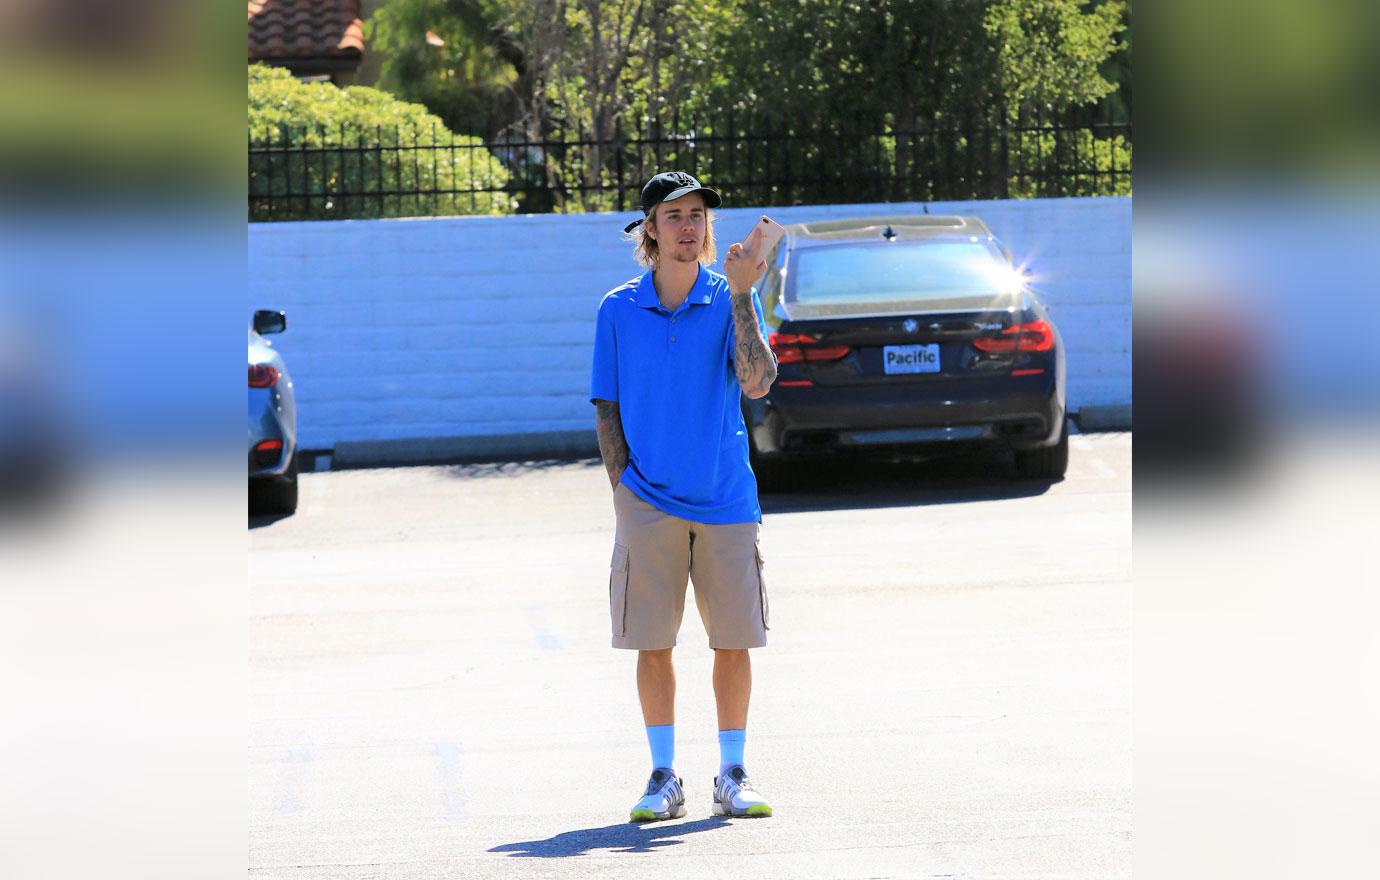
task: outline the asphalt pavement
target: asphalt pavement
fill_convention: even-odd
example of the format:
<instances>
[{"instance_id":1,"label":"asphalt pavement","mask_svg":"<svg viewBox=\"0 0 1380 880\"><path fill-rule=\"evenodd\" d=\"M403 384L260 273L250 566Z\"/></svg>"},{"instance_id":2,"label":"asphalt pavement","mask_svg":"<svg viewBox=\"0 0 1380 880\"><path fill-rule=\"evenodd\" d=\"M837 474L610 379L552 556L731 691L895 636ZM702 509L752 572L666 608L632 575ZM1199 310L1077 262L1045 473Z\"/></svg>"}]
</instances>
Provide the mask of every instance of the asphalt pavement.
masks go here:
<instances>
[{"instance_id":1,"label":"asphalt pavement","mask_svg":"<svg viewBox=\"0 0 1380 880\"><path fill-rule=\"evenodd\" d=\"M762 545L771 612L769 645L753 652L754 689L745 758L752 777L776 810L768 820L711 817L711 779L718 766L709 648L691 597L678 647L677 770L686 782L688 816L638 827L624 821L651 768L633 678L635 654L610 648L607 588L614 522L608 478L597 460L304 472L296 516L250 519L249 869L255 878L667 877L778 878L1123 878L1131 874L1131 434L1073 436L1068 478L1053 484L1010 481L1000 459L831 465L811 469L795 492L763 495Z\"/></svg>"}]
</instances>

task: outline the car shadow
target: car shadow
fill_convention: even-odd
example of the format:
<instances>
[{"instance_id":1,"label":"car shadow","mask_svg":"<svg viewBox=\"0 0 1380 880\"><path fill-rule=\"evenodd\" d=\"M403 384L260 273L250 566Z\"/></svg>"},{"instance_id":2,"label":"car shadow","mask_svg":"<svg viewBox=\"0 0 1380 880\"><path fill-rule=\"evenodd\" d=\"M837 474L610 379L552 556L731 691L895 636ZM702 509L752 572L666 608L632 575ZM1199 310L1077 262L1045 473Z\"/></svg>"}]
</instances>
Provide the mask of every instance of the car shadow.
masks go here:
<instances>
[{"instance_id":1,"label":"car shadow","mask_svg":"<svg viewBox=\"0 0 1380 880\"><path fill-rule=\"evenodd\" d=\"M840 457L805 463L787 469L776 484L758 492L763 514L918 506L1033 497L1046 493L1054 481L1013 479L1014 467L1008 455L992 453L922 459L875 459Z\"/></svg>"},{"instance_id":2,"label":"car shadow","mask_svg":"<svg viewBox=\"0 0 1380 880\"><path fill-rule=\"evenodd\" d=\"M730 823L727 817L710 817L702 819L680 822L661 822L645 824L626 822L600 827L562 832L546 839L510 843L489 848L488 852L505 853L511 857L556 858L586 855L595 850L623 853L645 853L680 844L684 835L712 830Z\"/></svg>"},{"instance_id":3,"label":"car shadow","mask_svg":"<svg viewBox=\"0 0 1380 880\"><path fill-rule=\"evenodd\" d=\"M251 530L266 527L281 520L291 517L294 514L278 513L271 514L255 513L250 512L248 516L248 528Z\"/></svg>"}]
</instances>

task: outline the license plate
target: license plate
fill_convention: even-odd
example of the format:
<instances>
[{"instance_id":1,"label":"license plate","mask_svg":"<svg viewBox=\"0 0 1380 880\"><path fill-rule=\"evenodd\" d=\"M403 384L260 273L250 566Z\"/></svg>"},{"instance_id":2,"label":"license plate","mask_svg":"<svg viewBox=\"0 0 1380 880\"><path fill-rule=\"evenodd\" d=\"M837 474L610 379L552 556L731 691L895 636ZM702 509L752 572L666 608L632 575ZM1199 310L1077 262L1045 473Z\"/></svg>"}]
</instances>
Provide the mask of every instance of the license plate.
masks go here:
<instances>
[{"instance_id":1,"label":"license plate","mask_svg":"<svg viewBox=\"0 0 1380 880\"><path fill-rule=\"evenodd\" d=\"M919 345L894 345L884 346L884 370L886 374L936 373L940 371L940 356L938 343Z\"/></svg>"}]
</instances>

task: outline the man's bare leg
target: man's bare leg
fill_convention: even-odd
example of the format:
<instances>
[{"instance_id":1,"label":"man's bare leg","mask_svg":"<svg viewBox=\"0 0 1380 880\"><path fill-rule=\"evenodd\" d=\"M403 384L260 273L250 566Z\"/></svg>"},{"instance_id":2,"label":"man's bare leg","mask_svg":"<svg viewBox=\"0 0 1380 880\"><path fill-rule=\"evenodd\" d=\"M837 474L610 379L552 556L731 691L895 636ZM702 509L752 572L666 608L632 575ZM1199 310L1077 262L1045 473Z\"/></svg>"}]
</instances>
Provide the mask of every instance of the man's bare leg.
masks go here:
<instances>
[{"instance_id":1,"label":"man's bare leg","mask_svg":"<svg viewBox=\"0 0 1380 880\"><path fill-rule=\"evenodd\" d=\"M638 651L637 682L652 756L653 771L643 798L630 811L630 820L636 822L683 817L686 813L685 800L681 779L674 773L674 717L675 675L672 660L672 649Z\"/></svg>"},{"instance_id":2,"label":"man's bare leg","mask_svg":"<svg viewBox=\"0 0 1380 880\"><path fill-rule=\"evenodd\" d=\"M748 709L751 690L751 667L748 649L716 649L713 679L719 720L720 768L715 780L713 811L715 815L750 816L772 816L772 807L750 783L743 765Z\"/></svg>"},{"instance_id":3,"label":"man's bare leg","mask_svg":"<svg viewBox=\"0 0 1380 880\"><path fill-rule=\"evenodd\" d=\"M637 683L645 724L649 726L674 724L674 709L676 682L671 648L659 650L639 650L637 669Z\"/></svg>"},{"instance_id":4,"label":"man's bare leg","mask_svg":"<svg viewBox=\"0 0 1380 880\"><path fill-rule=\"evenodd\" d=\"M715 656L713 674L713 685L717 704L718 726L720 730L741 730L746 728L751 689L751 667L748 649L715 649Z\"/></svg>"}]
</instances>

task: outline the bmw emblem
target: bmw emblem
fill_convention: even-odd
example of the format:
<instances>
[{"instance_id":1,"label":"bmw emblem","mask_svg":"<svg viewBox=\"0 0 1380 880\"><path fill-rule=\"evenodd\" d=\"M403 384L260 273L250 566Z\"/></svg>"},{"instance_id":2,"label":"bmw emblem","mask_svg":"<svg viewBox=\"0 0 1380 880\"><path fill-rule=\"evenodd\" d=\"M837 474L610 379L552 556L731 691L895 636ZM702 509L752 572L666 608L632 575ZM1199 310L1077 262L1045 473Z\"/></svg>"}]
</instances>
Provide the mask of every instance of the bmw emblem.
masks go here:
<instances>
[{"instance_id":1,"label":"bmw emblem","mask_svg":"<svg viewBox=\"0 0 1380 880\"><path fill-rule=\"evenodd\" d=\"M909 334L912 334L916 332L918 328L917 322L913 319L906 319L902 325L905 332Z\"/></svg>"}]
</instances>

